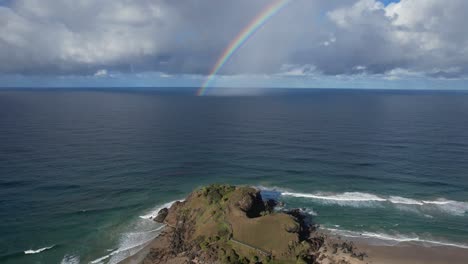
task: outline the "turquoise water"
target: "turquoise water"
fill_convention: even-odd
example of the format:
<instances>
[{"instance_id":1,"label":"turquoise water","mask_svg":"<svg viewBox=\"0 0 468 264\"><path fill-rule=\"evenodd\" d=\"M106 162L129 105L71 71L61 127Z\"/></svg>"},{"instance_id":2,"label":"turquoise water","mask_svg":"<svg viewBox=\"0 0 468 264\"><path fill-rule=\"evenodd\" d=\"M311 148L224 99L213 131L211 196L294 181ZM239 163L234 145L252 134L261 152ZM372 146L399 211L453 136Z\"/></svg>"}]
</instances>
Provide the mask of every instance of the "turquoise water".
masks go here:
<instances>
[{"instance_id":1,"label":"turquoise water","mask_svg":"<svg viewBox=\"0 0 468 264\"><path fill-rule=\"evenodd\" d=\"M195 97L185 93L175 94L146 91L100 90L40 91L0 91L0 263L114 263L137 250L158 233L159 226L146 218L164 204L184 197L196 187L215 182L251 185L263 189L265 194L276 196L290 208L299 207L312 214L323 227L342 234L382 238L391 243L410 240L434 246L440 243L463 247L468 245L468 117L468 93L458 92L361 91L343 90L284 91L271 95L248 97Z\"/></svg>"}]
</instances>

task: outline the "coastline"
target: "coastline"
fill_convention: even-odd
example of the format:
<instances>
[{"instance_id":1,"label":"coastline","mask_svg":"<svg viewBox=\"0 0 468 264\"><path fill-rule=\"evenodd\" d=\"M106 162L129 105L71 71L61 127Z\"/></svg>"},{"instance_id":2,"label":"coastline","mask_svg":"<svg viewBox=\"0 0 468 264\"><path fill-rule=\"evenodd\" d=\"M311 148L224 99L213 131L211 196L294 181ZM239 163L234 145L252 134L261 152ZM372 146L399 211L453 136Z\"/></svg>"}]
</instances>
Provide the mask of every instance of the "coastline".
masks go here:
<instances>
[{"instance_id":1,"label":"coastline","mask_svg":"<svg viewBox=\"0 0 468 264\"><path fill-rule=\"evenodd\" d=\"M466 264L468 259L468 249L444 246L439 246L427 247L410 243L403 243L392 246L384 246L374 245L363 242L356 243L357 247L364 251L369 255L368 262L370 264L443 264L447 263L454 264Z\"/></svg>"},{"instance_id":2,"label":"coastline","mask_svg":"<svg viewBox=\"0 0 468 264\"><path fill-rule=\"evenodd\" d=\"M342 241L347 241L353 243L359 251L361 251L367 254L366 263L371 264L444 264L448 263L453 264L466 264L468 257L468 248L463 248L455 246L441 245L433 245L429 246L425 245L420 242L400 242L392 244L388 244L386 241L374 238L358 237L349 237L331 233L329 230L321 230L321 232L331 240Z\"/></svg>"},{"instance_id":3,"label":"coastline","mask_svg":"<svg viewBox=\"0 0 468 264\"><path fill-rule=\"evenodd\" d=\"M332 233L328 230L321 230L321 232L331 240L342 241L347 241L354 244L358 250L367 253L366 263L371 264L444 264L448 263L453 264L466 264L468 257L468 249L455 246L439 245L426 246L419 242L401 242L394 244L389 244L382 240L371 238L348 237Z\"/></svg>"},{"instance_id":4,"label":"coastline","mask_svg":"<svg viewBox=\"0 0 468 264\"><path fill-rule=\"evenodd\" d=\"M158 241L158 237L157 237L147 245L144 247L139 251L133 255L128 257L123 260L118 262L117 264L141 264L145 258L146 258L150 251L153 246L154 248L154 244L159 242Z\"/></svg>"},{"instance_id":5,"label":"coastline","mask_svg":"<svg viewBox=\"0 0 468 264\"><path fill-rule=\"evenodd\" d=\"M448 243L444 243L435 241L417 240L409 240L392 241L395 243L390 243L385 238L368 236L348 231L347 232L355 235L349 235L333 232L334 229L320 228L315 231L316 236L323 236L325 240L324 246L317 252L328 257L317 263L328 264L338 263L359 264L365 263L372 264L441 264L445 263L464 264L468 258L468 249L464 244ZM147 244L141 250L119 262L124 264L155 263L161 263L148 258L148 257L154 249L160 249L168 246L167 235L174 232L175 224L171 225L164 221L166 225L161 227L161 231L159 235ZM150 214L139 217L150 220L154 220L159 214L161 209L169 207L170 211L173 204L180 205L182 200L167 203L157 208L158 210ZM180 258L172 259L170 263L199 263L197 262L189 262L188 256L181 256L186 252L182 252Z\"/></svg>"},{"instance_id":6,"label":"coastline","mask_svg":"<svg viewBox=\"0 0 468 264\"><path fill-rule=\"evenodd\" d=\"M279 201L270 199L264 200L258 189L243 186L219 185L214 184L194 191L182 202L176 202L169 208L161 209L153 220L157 222L166 224L160 235L151 243L149 251L142 263L147 264L171 263L175 264L192 263L328 263L337 263L336 255L330 253L339 250L347 261L339 263L364 263L365 254L358 251L354 245L344 242L339 245L330 244L328 240L317 231L317 226L310 221L310 217L298 209L283 211L273 210ZM142 251L139 255L127 259L125 263L137 263L146 252ZM359 262L351 262L352 258Z\"/></svg>"},{"instance_id":7,"label":"coastline","mask_svg":"<svg viewBox=\"0 0 468 264\"><path fill-rule=\"evenodd\" d=\"M364 239L354 238L345 238L341 236L332 234L328 232L324 232L330 241L338 242L343 241L352 242L359 251L366 253L365 263L372 264L443 264L447 263L454 264L465 264L468 257L468 249L460 248L452 246L426 246L412 242L402 242L395 245L379 245L373 240L365 238ZM135 254L119 262L119 264L141 264L149 253L151 249L160 245L159 236ZM363 262L348 257L340 252L336 252L335 256L337 260L344 259L352 264L359 264ZM166 232L163 229L162 233Z\"/></svg>"}]
</instances>

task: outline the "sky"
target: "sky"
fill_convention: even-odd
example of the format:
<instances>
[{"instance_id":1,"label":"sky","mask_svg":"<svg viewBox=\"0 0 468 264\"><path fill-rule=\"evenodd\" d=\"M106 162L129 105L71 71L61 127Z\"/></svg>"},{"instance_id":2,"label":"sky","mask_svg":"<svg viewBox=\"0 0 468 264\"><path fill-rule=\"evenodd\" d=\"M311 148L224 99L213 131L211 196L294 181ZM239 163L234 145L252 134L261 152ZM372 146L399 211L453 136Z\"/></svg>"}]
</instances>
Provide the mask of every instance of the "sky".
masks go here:
<instances>
[{"instance_id":1,"label":"sky","mask_svg":"<svg viewBox=\"0 0 468 264\"><path fill-rule=\"evenodd\" d=\"M65 0L0 0L0 87L197 87L201 85L227 46L272 0ZM468 8L468 0L381 0L292 0L289 4L269 20L239 48L220 70L210 86L219 87L369 88L384 89L468 89L468 30L465 19Z\"/></svg>"}]
</instances>

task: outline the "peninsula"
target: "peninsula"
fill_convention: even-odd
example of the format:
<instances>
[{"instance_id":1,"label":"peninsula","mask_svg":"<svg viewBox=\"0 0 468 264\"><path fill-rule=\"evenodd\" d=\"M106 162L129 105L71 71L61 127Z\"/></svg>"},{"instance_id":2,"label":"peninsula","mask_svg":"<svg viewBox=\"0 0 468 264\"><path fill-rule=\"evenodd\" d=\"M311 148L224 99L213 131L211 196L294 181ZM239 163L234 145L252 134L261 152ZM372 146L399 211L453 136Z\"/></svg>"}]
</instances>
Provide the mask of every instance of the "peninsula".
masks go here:
<instances>
[{"instance_id":1,"label":"peninsula","mask_svg":"<svg viewBox=\"0 0 468 264\"><path fill-rule=\"evenodd\" d=\"M160 210L154 220L166 225L160 236L149 246L147 255L143 260L143 264L152 264L167 263L171 264L192 263L321 263L327 264L336 263L366 263L366 254L360 251L350 242L341 241L320 233L310 217L298 209L286 211L276 210L277 200L263 200L259 190L249 187L239 187L227 185L212 185L198 189L191 194L182 202L176 202L171 207Z\"/></svg>"}]
</instances>

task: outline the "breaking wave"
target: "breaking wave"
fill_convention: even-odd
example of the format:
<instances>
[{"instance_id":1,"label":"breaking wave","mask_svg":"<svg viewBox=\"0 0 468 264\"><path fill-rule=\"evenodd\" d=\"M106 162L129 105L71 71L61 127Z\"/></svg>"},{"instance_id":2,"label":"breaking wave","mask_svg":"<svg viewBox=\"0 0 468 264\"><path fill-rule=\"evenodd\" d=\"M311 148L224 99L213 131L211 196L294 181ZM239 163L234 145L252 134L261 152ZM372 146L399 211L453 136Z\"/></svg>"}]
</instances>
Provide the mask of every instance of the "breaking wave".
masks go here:
<instances>
[{"instance_id":1,"label":"breaking wave","mask_svg":"<svg viewBox=\"0 0 468 264\"><path fill-rule=\"evenodd\" d=\"M184 201L182 200L175 200L156 207L146 214L139 216L139 220L134 223L135 226L133 230L122 234L121 236L119 245L117 249L108 250L109 254L96 259L90 262L91 264L110 263L118 263L127 258L134 255L144 248L160 234L160 231L166 226L157 223L151 220L158 215L158 213L161 209L170 207L173 204L179 201Z\"/></svg>"},{"instance_id":2,"label":"breaking wave","mask_svg":"<svg viewBox=\"0 0 468 264\"><path fill-rule=\"evenodd\" d=\"M164 208L168 208L172 206L172 204L176 203L177 202L181 202L185 200L175 200L170 202L169 202L157 207L153 209L147 214L140 216L140 218L145 219L152 219L157 216L158 212L162 209Z\"/></svg>"},{"instance_id":3,"label":"breaking wave","mask_svg":"<svg viewBox=\"0 0 468 264\"><path fill-rule=\"evenodd\" d=\"M51 246L38 249L35 250L31 249L24 251L24 254L37 254L47 250L51 249L56 245L53 245Z\"/></svg>"},{"instance_id":4,"label":"breaking wave","mask_svg":"<svg viewBox=\"0 0 468 264\"><path fill-rule=\"evenodd\" d=\"M323 228L321 229L326 230L336 235L352 238L369 239L374 239L382 241L389 242L389 245L397 245L401 243L410 242L421 244L425 246L443 246L456 247L461 248L468 249L468 245L464 244L438 241L434 240L424 239L417 236L393 235L385 234L381 233L365 232L360 232L352 231L330 228Z\"/></svg>"},{"instance_id":5,"label":"breaking wave","mask_svg":"<svg viewBox=\"0 0 468 264\"><path fill-rule=\"evenodd\" d=\"M270 193L273 191L277 192L279 196L288 197L293 197L311 199L322 204L331 204L344 206L361 207L370 207L381 206L386 203L388 205L394 205L398 208L402 209L404 207L416 207L423 210L436 210L445 213L458 216L464 216L468 211L468 202L455 201L442 198L434 200L421 200L397 196L385 196L368 193L358 192L330 193L321 192L311 193L305 193L288 191L274 188L259 187L262 191L265 190Z\"/></svg>"},{"instance_id":6,"label":"breaking wave","mask_svg":"<svg viewBox=\"0 0 468 264\"><path fill-rule=\"evenodd\" d=\"M61 264L79 264L80 262L80 258L79 256L71 255L65 255L60 263Z\"/></svg>"},{"instance_id":7,"label":"breaking wave","mask_svg":"<svg viewBox=\"0 0 468 264\"><path fill-rule=\"evenodd\" d=\"M160 226L159 228L152 230L144 232L134 232L124 233L121 244L119 248L104 256L94 260L89 263L93 264L103 263L108 260L107 264L108 263L118 263L126 258L135 254L138 252L159 235L159 231L165 226Z\"/></svg>"}]
</instances>

